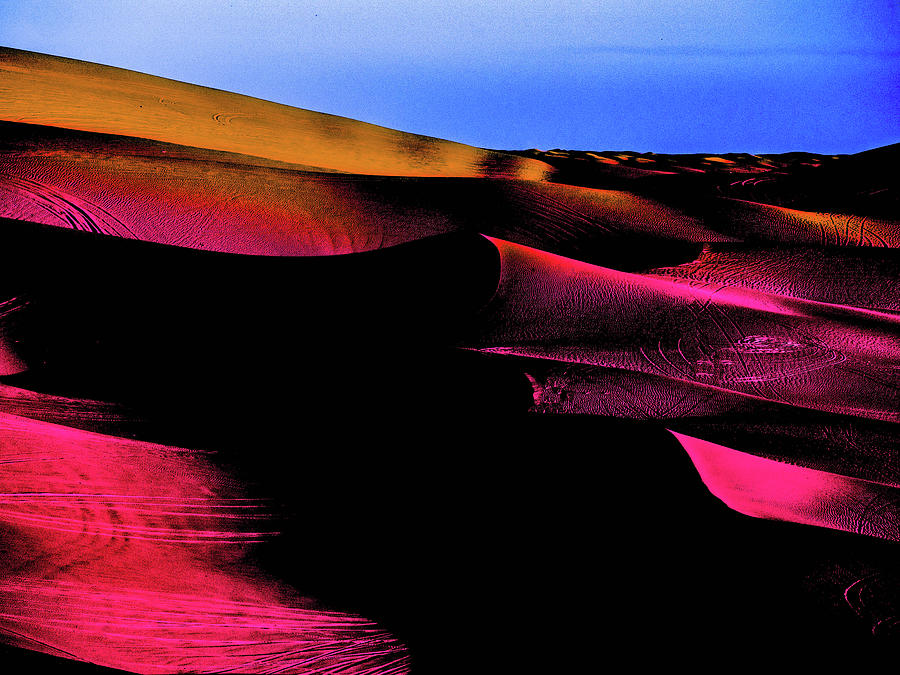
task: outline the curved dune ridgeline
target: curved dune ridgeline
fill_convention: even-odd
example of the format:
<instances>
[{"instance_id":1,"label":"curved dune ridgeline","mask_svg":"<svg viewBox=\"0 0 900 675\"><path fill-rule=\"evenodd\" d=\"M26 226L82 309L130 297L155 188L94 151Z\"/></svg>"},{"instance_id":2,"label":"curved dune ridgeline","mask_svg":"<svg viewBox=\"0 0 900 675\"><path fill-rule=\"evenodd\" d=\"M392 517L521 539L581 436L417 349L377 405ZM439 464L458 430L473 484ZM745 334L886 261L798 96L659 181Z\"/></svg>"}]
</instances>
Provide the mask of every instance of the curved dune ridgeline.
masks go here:
<instances>
[{"instance_id":1,"label":"curved dune ridgeline","mask_svg":"<svg viewBox=\"0 0 900 675\"><path fill-rule=\"evenodd\" d=\"M608 648L635 653L652 643L663 655L703 637L742 652L778 638L857 641L865 649L900 630L900 443L900 201L894 176L900 145L849 155L714 153L664 155L618 150L487 150L106 66L0 47L0 643L131 672L275 672L395 675L411 672L579 672Z\"/></svg>"},{"instance_id":2,"label":"curved dune ridgeline","mask_svg":"<svg viewBox=\"0 0 900 675\"><path fill-rule=\"evenodd\" d=\"M481 232L562 253L601 258L604 264L645 267L684 259L679 246L686 243L692 258L701 242L732 240L704 227L700 220L650 198L624 191L587 188L508 177L462 177L374 176L302 170L271 162L261 165L255 158L139 139L13 123L0 123L6 136L0 161L0 217L202 250L261 255L329 255L369 251L453 231ZM660 260L644 246L635 246L633 241L668 242ZM631 250L637 251L638 259L630 262Z\"/></svg>"},{"instance_id":3,"label":"curved dune ridgeline","mask_svg":"<svg viewBox=\"0 0 900 675\"><path fill-rule=\"evenodd\" d=\"M305 110L222 91L107 66L0 47L0 119L81 130L145 138L184 145L243 154L326 170L377 175L444 176L506 175L534 179L543 177L548 167L542 163L438 139L393 130L332 115Z\"/></svg>"}]
</instances>

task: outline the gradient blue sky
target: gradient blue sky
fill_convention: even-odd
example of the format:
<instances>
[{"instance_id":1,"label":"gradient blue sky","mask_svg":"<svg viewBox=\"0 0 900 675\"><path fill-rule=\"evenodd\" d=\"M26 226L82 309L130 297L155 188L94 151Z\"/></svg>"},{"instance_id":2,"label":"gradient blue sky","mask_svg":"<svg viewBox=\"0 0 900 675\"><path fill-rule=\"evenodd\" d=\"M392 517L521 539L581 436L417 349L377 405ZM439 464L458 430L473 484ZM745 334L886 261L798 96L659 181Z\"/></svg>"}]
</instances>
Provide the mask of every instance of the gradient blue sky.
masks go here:
<instances>
[{"instance_id":1,"label":"gradient blue sky","mask_svg":"<svg viewBox=\"0 0 900 675\"><path fill-rule=\"evenodd\" d=\"M853 152L900 141L900 3L895 0L677 0L539 1L315 0L0 0L0 45L98 62L242 93L405 130L492 148L554 148L672 152Z\"/></svg>"}]
</instances>

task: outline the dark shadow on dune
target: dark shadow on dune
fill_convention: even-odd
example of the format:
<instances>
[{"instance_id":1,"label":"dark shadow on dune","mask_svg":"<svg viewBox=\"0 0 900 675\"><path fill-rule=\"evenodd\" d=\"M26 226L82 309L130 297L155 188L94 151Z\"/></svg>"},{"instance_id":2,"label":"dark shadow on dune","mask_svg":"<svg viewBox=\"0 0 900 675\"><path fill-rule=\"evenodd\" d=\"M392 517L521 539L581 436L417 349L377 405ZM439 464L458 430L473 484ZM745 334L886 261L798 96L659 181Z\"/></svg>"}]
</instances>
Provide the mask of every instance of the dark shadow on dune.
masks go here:
<instances>
[{"instance_id":1,"label":"dark shadow on dune","mask_svg":"<svg viewBox=\"0 0 900 675\"><path fill-rule=\"evenodd\" d=\"M449 235L376 252L325 258L259 257L209 253L4 220L2 242L5 293L24 307L5 318L7 340L30 369L14 382L37 390L138 403L167 399L229 402L221 387L237 392L251 385L262 395L268 386L314 401L339 388L340 375L383 366L378 361L408 360L422 350L450 344L470 316L490 298L497 284L499 261L495 247L476 234ZM377 381L371 391L359 393L359 401L377 400Z\"/></svg>"},{"instance_id":2,"label":"dark shadow on dune","mask_svg":"<svg viewBox=\"0 0 900 675\"><path fill-rule=\"evenodd\" d=\"M325 472L286 501L285 538L263 549L264 565L333 606L363 610L409 643L417 672L578 670L601 653L611 658L631 657L651 640L657 649L641 658L648 664L661 665L699 640L707 656L720 657L788 639L796 653L839 643L849 651L867 644L867 628L840 604L840 592L828 588L809 595L800 590L820 560L864 560L887 571L896 557L888 543L813 528L755 520L732 512L708 493L681 448L657 426L622 420L559 416L526 417L515 414L491 417L437 416L430 432L398 423L344 437L350 447L361 442L367 450L353 455L354 471ZM336 509L323 522L308 518L324 499ZM306 546L311 539L327 546L309 556ZM321 459L333 468L339 459Z\"/></svg>"},{"instance_id":3,"label":"dark shadow on dune","mask_svg":"<svg viewBox=\"0 0 900 675\"><path fill-rule=\"evenodd\" d=\"M126 671L103 667L92 663L76 661L48 655L39 652L9 647L0 644L0 659L10 672L59 672L75 675L113 675L126 673Z\"/></svg>"}]
</instances>

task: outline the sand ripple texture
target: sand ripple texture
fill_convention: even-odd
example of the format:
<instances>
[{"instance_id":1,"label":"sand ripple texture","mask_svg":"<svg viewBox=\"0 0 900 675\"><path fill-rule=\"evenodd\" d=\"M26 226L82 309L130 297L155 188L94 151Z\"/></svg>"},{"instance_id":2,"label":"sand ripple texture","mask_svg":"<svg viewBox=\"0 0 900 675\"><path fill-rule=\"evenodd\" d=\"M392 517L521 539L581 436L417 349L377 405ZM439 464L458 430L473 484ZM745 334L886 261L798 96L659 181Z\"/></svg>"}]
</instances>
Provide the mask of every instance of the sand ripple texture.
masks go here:
<instances>
[{"instance_id":1,"label":"sand ripple texture","mask_svg":"<svg viewBox=\"0 0 900 675\"><path fill-rule=\"evenodd\" d=\"M738 514L793 523L809 531L841 530L892 547L900 538L900 219L894 175L900 152L896 145L853 155L662 155L618 151L486 150L115 68L0 48L0 528L0 640L19 647L136 672L264 672L395 674L410 672L416 650L359 611L327 609L304 592L316 580L275 573L258 553L280 536L285 506L273 492L311 494L367 456L389 464L397 458L363 441L348 449L345 435L409 433L421 457L456 458L459 448L441 455L440 439L458 432L456 410L513 430L525 420L629 420L677 441L707 491ZM297 527L329 535L334 546L381 536L393 546L430 532L434 523L404 530L368 513L412 484L400 480L382 491L368 475L351 488L309 500ZM861 565L829 571L841 606L881 634L896 633L897 585L891 576ZM596 460L638 455L651 466L656 448L633 448L629 439L596 438L584 446L582 473ZM633 486L630 502L645 501L648 467L614 479ZM291 549L297 569L322 553L301 536ZM361 574L378 554L361 542L350 555ZM431 488L456 460L442 459L442 470L417 473ZM465 480L475 480L495 448L475 460ZM447 503L470 498L462 481Z\"/></svg>"}]
</instances>

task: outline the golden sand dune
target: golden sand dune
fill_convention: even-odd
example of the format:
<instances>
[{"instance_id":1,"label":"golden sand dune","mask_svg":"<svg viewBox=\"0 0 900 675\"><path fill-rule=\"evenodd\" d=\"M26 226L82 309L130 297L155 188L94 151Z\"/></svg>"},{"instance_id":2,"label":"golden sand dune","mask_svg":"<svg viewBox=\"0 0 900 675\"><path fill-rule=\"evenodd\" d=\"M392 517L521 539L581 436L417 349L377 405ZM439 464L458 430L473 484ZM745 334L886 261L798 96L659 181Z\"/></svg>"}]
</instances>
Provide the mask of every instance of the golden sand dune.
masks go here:
<instances>
[{"instance_id":1,"label":"golden sand dune","mask_svg":"<svg viewBox=\"0 0 900 675\"><path fill-rule=\"evenodd\" d=\"M437 176L512 176L529 179L543 179L550 167L541 162L415 134L406 133L337 116L305 110L241 95L103 65L0 47L0 119L152 139L196 147L240 153L327 170L374 175Z\"/></svg>"},{"instance_id":2,"label":"golden sand dune","mask_svg":"<svg viewBox=\"0 0 900 675\"><path fill-rule=\"evenodd\" d=\"M722 157L714 156L703 157L705 161L728 165L733 165L736 163L734 160L728 159Z\"/></svg>"}]
</instances>

